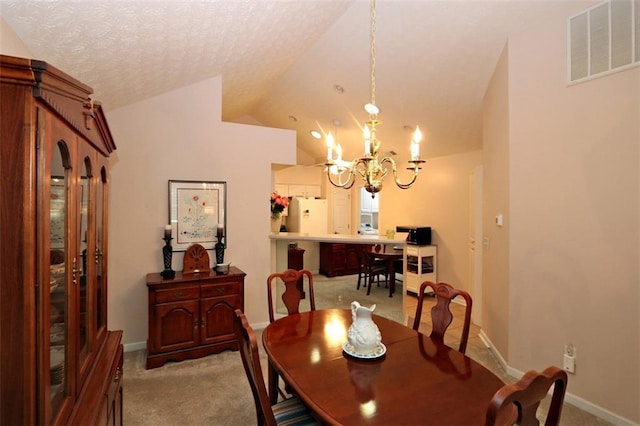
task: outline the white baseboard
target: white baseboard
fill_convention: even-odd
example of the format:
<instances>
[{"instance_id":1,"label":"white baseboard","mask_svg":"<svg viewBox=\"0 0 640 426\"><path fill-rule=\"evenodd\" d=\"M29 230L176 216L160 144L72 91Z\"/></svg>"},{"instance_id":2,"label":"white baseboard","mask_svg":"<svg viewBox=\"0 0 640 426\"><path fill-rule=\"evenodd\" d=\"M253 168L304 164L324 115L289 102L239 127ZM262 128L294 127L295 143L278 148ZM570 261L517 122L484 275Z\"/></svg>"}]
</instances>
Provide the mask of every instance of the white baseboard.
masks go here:
<instances>
[{"instance_id":1,"label":"white baseboard","mask_svg":"<svg viewBox=\"0 0 640 426\"><path fill-rule=\"evenodd\" d=\"M255 330L262 330L266 328L269 324L269 322L261 322L263 323L252 324L251 327Z\"/></svg>"},{"instance_id":2,"label":"white baseboard","mask_svg":"<svg viewBox=\"0 0 640 426\"><path fill-rule=\"evenodd\" d=\"M136 342L124 344L124 352L130 352L147 349L147 345L146 341L139 341L141 342ZM265 328L270 323L266 322L261 322L263 323L252 324L252 328L255 330L261 330Z\"/></svg>"},{"instance_id":3,"label":"white baseboard","mask_svg":"<svg viewBox=\"0 0 640 426\"><path fill-rule=\"evenodd\" d=\"M123 345L124 347L124 352L132 352L134 351L146 349L147 345L146 346L146 341L142 341L140 342L128 343Z\"/></svg>"},{"instance_id":4,"label":"white baseboard","mask_svg":"<svg viewBox=\"0 0 640 426\"><path fill-rule=\"evenodd\" d=\"M565 395L565 402L575 406L606 421L619 426L638 426L638 423L635 423L628 419L622 417L604 408L590 402L582 398L567 392ZM508 365L505 360L481 329L479 336L483 342L496 357L499 363L507 373L509 376L520 379L525 373Z\"/></svg>"}]
</instances>

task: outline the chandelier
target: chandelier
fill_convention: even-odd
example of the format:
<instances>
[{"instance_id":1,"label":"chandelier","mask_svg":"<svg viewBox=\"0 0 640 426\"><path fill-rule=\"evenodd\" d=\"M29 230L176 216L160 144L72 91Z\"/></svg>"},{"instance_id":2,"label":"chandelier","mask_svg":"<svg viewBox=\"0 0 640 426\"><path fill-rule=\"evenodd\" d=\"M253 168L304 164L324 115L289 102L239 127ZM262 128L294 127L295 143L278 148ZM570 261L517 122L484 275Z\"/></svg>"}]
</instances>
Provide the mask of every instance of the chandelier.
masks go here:
<instances>
[{"instance_id":1,"label":"chandelier","mask_svg":"<svg viewBox=\"0 0 640 426\"><path fill-rule=\"evenodd\" d=\"M354 185L358 174L363 180L365 189L373 196L382 189L382 182L391 169L396 184L399 188L404 189L410 188L416 180L420 169L420 164L426 162L420 159L420 143L422 136L419 127L416 127L410 146L411 159L407 162L411 165L406 169L412 171L412 175L408 183L403 183L399 180L395 161L391 157L386 157L381 160L377 157L382 143L377 137L377 126L381 124L378 118L379 110L375 102L375 68L376 64L375 57L376 52L375 47L375 0L371 0L371 25L370 29L371 101L363 107L368 114L368 119L363 128L364 144L364 155L352 161L346 161L342 159L342 149L340 145L336 145L330 133L327 138L327 160L325 164L329 182L336 187L348 189Z\"/></svg>"}]
</instances>

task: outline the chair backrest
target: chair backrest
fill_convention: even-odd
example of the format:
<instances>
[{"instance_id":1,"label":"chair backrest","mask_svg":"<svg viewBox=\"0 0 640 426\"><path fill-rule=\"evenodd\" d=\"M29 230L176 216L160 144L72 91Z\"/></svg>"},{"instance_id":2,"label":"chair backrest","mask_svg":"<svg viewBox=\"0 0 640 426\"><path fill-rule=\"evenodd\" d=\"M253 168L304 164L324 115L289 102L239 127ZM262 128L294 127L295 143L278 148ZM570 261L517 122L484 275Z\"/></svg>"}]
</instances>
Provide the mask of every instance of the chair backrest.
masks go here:
<instances>
[{"instance_id":1,"label":"chair backrest","mask_svg":"<svg viewBox=\"0 0 640 426\"><path fill-rule=\"evenodd\" d=\"M364 250L362 253L362 264L361 268L365 274L377 274L386 272L386 263L381 260L376 258L378 252Z\"/></svg>"},{"instance_id":2,"label":"chair backrest","mask_svg":"<svg viewBox=\"0 0 640 426\"><path fill-rule=\"evenodd\" d=\"M239 349L247 377L252 391L255 404L258 425L264 425L275 426L276 423L273 411L271 407L262 372L258 350L258 346L254 331L249 324L244 314L240 309L235 309L235 316L234 327L239 343Z\"/></svg>"},{"instance_id":3,"label":"chair backrest","mask_svg":"<svg viewBox=\"0 0 640 426\"><path fill-rule=\"evenodd\" d=\"M268 306L270 323L275 320L274 307L274 282L277 283L279 279L284 283L285 289L282 295L282 299L287 310L288 315L299 313L299 309L300 303L303 297L308 297L310 310L315 310L315 300L313 286L313 274L307 269L299 270L288 269L281 273L274 273L269 276L267 280L268 294ZM304 296L304 278L306 275L307 279L308 294Z\"/></svg>"},{"instance_id":4,"label":"chair backrest","mask_svg":"<svg viewBox=\"0 0 640 426\"><path fill-rule=\"evenodd\" d=\"M546 426L554 426L559 424L568 378L566 372L554 366L546 368L541 374L535 371L528 371L517 383L506 385L498 390L490 402L486 416L486 425L511 425L516 424L524 426L534 425L538 426L539 422L536 416L536 412L540 403L546 396L550 388L554 386L552 397L545 423Z\"/></svg>"},{"instance_id":5,"label":"chair backrest","mask_svg":"<svg viewBox=\"0 0 640 426\"><path fill-rule=\"evenodd\" d=\"M418 302L413 325L413 329L417 331L419 328L422 312L425 292L428 288L432 289L436 298L436 302L431 311L432 327L431 338L438 341L443 342L445 333L453 319L453 315L450 309L451 300L460 295L464 299L466 304L464 322L458 352L465 353L467 344L471 320L472 301L471 297L467 292L455 288L449 284L445 283L440 283L436 284L430 281L426 281L421 284L418 294Z\"/></svg>"}]
</instances>

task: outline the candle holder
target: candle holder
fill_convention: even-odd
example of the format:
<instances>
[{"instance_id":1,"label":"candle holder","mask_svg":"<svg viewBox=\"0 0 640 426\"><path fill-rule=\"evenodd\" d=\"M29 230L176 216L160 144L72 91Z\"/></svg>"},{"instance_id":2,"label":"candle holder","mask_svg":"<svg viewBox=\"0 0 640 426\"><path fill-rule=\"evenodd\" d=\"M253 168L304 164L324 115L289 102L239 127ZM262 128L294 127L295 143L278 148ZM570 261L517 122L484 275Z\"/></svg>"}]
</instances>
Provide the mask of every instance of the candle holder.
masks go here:
<instances>
[{"instance_id":1,"label":"candle holder","mask_svg":"<svg viewBox=\"0 0 640 426\"><path fill-rule=\"evenodd\" d=\"M160 273L163 279L173 279L175 276L175 272L172 268L172 249L171 242L172 238L165 235L164 242L165 240L165 245L162 250L163 254L164 270Z\"/></svg>"},{"instance_id":2,"label":"candle holder","mask_svg":"<svg viewBox=\"0 0 640 426\"><path fill-rule=\"evenodd\" d=\"M219 235L218 237L218 241L215 245L216 263L220 264L224 263L224 255L225 245L223 241L223 236Z\"/></svg>"}]
</instances>

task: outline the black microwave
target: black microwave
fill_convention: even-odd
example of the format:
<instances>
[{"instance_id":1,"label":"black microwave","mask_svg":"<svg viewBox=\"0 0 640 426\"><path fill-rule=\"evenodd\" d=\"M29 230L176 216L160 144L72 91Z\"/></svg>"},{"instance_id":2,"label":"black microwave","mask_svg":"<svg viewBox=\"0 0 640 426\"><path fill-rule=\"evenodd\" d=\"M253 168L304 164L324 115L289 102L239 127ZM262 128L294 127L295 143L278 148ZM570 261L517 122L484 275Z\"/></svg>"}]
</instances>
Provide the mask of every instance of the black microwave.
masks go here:
<instances>
[{"instance_id":1,"label":"black microwave","mask_svg":"<svg viewBox=\"0 0 640 426\"><path fill-rule=\"evenodd\" d=\"M396 226L396 232L407 232L408 234L406 240L407 244L418 245L431 245L431 227L422 227L400 226Z\"/></svg>"}]
</instances>

